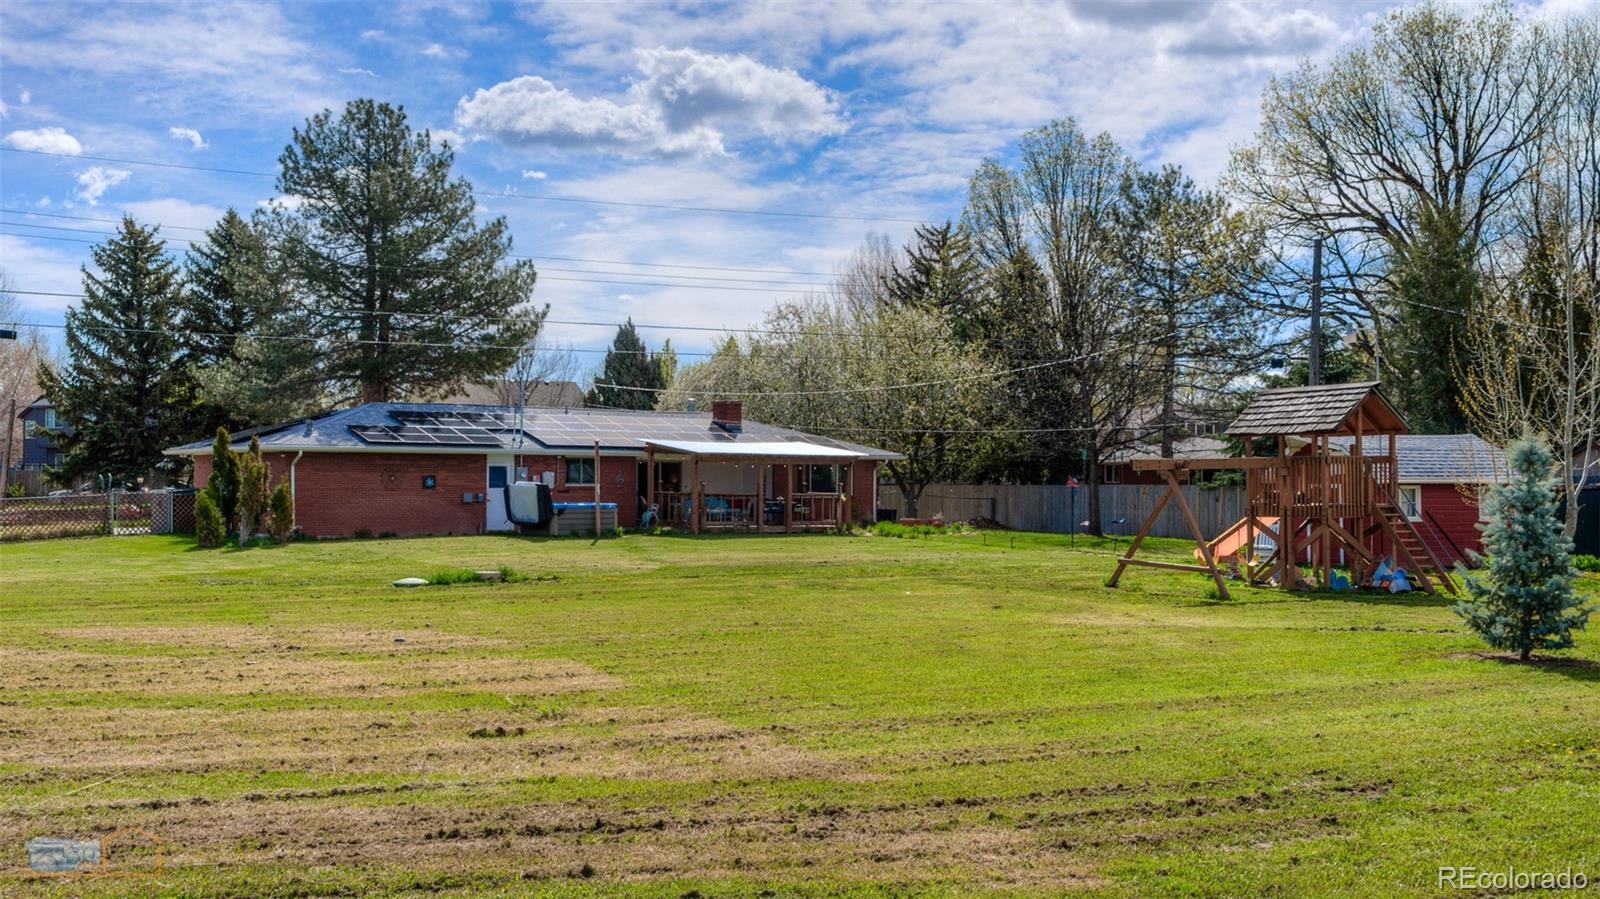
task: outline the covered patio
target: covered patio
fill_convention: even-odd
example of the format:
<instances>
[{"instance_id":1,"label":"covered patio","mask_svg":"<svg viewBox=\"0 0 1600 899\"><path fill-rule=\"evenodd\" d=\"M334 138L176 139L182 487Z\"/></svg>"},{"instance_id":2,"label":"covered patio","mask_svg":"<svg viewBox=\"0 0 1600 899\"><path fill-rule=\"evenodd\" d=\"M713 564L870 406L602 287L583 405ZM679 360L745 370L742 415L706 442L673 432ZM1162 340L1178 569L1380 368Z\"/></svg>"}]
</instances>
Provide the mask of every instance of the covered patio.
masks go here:
<instances>
[{"instance_id":1,"label":"covered patio","mask_svg":"<svg viewBox=\"0 0 1600 899\"><path fill-rule=\"evenodd\" d=\"M665 525L687 527L691 532L737 530L770 533L835 530L852 520L851 498L854 486L854 462L869 458L866 454L836 447L796 441L662 441L646 441L646 492L657 521Z\"/></svg>"}]
</instances>

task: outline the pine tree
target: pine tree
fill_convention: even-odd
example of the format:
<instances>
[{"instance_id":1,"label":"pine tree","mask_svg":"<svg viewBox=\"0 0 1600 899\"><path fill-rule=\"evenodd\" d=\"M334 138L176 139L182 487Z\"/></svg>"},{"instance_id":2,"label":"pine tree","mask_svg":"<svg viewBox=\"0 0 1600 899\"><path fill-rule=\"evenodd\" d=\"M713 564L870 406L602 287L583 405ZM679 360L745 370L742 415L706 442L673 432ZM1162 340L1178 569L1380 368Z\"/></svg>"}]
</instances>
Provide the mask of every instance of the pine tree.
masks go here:
<instances>
[{"instance_id":1,"label":"pine tree","mask_svg":"<svg viewBox=\"0 0 1600 899\"><path fill-rule=\"evenodd\" d=\"M1541 441L1525 440L1513 444L1507 451L1510 482L1489 488L1485 497L1490 518L1482 537L1488 553L1486 578L1469 575L1459 568L1469 596L1453 608L1491 647L1519 652L1520 658L1526 662L1534 649L1567 649L1573 645L1572 631L1584 628L1590 611L1573 592L1572 540L1563 535L1552 453Z\"/></svg>"},{"instance_id":2,"label":"pine tree","mask_svg":"<svg viewBox=\"0 0 1600 899\"><path fill-rule=\"evenodd\" d=\"M1467 428L1456 377L1468 313L1476 307L1480 284L1474 261L1475 252L1459 213L1425 207L1420 214L1414 241L1397 249L1392 274L1395 324L1387 336L1384 354L1387 363L1386 380L1413 430L1425 433L1459 433Z\"/></svg>"},{"instance_id":3,"label":"pine tree","mask_svg":"<svg viewBox=\"0 0 1600 899\"><path fill-rule=\"evenodd\" d=\"M503 217L478 224L471 184L450 174L454 155L446 144L435 148L428 132L413 133L403 109L364 99L350 102L339 116L328 110L312 117L280 155L279 193L297 198L297 206L276 209L271 229L300 296L293 322L295 336L317 338L316 352L307 356L306 392L337 400L388 401L407 395L447 390L468 380L484 380L506 371L547 312L526 307L537 277L531 262L511 260L511 239ZM292 366L265 366L270 371L293 372ZM277 341L285 351L294 352L293 341Z\"/></svg>"},{"instance_id":4,"label":"pine tree","mask_svg":"<svg viewBox=\"0 0 1600 899\"><path fill-rule=\"evenodd\" d=\"M182 321L188 337L192 362L203 367L218 364L233 358L238 335L254 331L261 319L271 314L271 308L264 308L267 250L266 236L230 208L214 226L205 232L205 239L191 244L185 263L187 284L182 309Z\"/></svg>"},{"instance_id":5,"label":"pine tree","mask_svg":"<svg viewBox=\"0 0 1600 899\"><path fill-rule=\"evenodd\" d=\"M68 453L55 478L67 483L89 475L102 475L119 484L132 484L165 460L161 450L190 437L195 403L195 388L183 359L184 348L178 334L181 295L178 266L167 254L158 233L125 217L114 235L91 250L97 273L83 268L84 300L66 313L66 362L59 371L46 366L40 369L40 384L68 427L62 430Z\"/></svg>"},{"instance_id":6,"label":"pine tree","mask_svg":"<svg viewBox=\"0 0 1600 899\"><path fill-rule=\"evenodd\" d=\"M659 393L668 386L661 353L651 355L630 318L619 329L586 398L588 405L627 409L653 409Z\"/></svg>"},{"instance_id":7,"label":"pine tree","mask_svg":"<svg viewBox=\"0 0 1600 899\"><path fill-rule=\"evenodd\" d=\"M186 287L180 320L186 332L188 361L194 369L203 402L197 413L205 429L218 425L239 429L255 423L258 410L213 386L226 380L225 372L250 364L240 340L247 340L281 313L284 286L268 269L269 248L265 233L230 208L200 241L192 243L185 262Z\"/></svg>"},{"instance_id":8,"label":"pine tree","mask_svg":"<svg viewBox=\"0 0 1600 899\"><path fill-rule=\"evenodd\" d=\"M986 328L978 301L983 273L967 232L948 220L940 226L923 225L916 228L914 240L906 249L904 262L895 266L886 286L889 296L900 304L940 313L947 316L955 326L957 339L966 341L978 338Z\"/></svg>"}]
</instances>

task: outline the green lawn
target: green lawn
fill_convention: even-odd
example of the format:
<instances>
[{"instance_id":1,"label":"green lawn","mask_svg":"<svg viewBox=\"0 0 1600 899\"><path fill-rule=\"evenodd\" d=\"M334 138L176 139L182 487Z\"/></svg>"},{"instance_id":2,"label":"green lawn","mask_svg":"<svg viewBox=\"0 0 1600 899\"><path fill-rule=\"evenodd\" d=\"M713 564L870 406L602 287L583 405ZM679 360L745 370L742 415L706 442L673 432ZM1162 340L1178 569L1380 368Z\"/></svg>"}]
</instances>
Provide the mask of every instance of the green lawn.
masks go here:
<instances>
[{"instance_id":1,"label":"green lawn","mask_svg":"<svg viewBox=\"0 0 1600 899\"><path fill-rule=\"evenodd\" d=\"M1114 895L1387 895L1434 892L1438 866L1600 871L1600 633L1583 636L1573 665L1519 666L1483 658L1444 600L1377 595L1308 597L1241 588L1220 603L1204 576L1135 569L1112 591L1110 546L1048 536L992 534L911 540L859 537L630 537L598 543L486 537L305 543L240 551L198 551L176 537L105 538L0 545L0 894L643 894L647 895L973 893ZM166 867L157 879L28 881L22 843L31 836L97 836L137 825L165 841ZM523 582L394 589L390 580L465 565L537 576ZM1156 541L1156 554L1185 555L1182 544Z\"/></svg>"}]
</instances>

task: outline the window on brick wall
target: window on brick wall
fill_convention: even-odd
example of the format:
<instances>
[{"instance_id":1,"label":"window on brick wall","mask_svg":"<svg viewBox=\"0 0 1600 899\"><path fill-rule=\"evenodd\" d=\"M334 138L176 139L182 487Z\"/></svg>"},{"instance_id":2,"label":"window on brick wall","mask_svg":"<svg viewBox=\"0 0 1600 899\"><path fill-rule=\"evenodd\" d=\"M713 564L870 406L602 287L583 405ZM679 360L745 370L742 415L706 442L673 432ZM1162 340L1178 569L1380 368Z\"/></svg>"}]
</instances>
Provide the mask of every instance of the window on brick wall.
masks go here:
<instances>
[{"instance_id":1,"label":"window on brick wall","mask_svg":"<svg viewBox=\"0 0 1600 899\"><path fill-rule=\"evenodd\" d=\"M595 474L594 461L590 459L568 459L565 463L566 486L592 486L595 482Z\"/></svg>"}]
</instances>

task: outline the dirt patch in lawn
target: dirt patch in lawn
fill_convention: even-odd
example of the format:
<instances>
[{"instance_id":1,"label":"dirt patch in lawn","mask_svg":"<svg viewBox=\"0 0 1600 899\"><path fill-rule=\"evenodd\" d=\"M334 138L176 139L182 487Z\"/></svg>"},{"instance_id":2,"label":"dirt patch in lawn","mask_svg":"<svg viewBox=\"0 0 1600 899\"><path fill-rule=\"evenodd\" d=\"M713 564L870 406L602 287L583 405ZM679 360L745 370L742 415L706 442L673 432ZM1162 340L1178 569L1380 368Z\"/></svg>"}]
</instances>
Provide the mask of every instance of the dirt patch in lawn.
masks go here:
<instances>
[{"instance_id":1,"label":"dirt patch in lawn","mask_svg":"<svg viewBox=\"0 0 1600 899\"><path fill-rule=\"evenodd\" d=\"M60 629L47 632L52 636L107 643L105 649L121 654L137 651L139 647L176 648L191 652L251 650L270 651L356 652L378 654L393 654L504 645L504 641L431 629L381 630L329 627L303 628L224 626L145 627L100 627Z\"/></svg>"}]
</instances>

